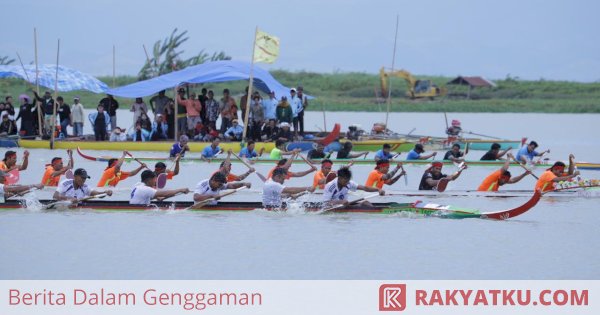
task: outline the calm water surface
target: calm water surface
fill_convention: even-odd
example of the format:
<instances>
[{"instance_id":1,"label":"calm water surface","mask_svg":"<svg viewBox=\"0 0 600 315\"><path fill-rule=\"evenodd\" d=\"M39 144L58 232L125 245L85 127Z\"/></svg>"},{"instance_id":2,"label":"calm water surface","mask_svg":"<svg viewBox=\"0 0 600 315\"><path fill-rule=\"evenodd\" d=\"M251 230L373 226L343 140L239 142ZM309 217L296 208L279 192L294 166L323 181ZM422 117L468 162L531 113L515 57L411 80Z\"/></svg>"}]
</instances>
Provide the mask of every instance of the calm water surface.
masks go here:
<instances>
[{"instance_id":1,"label":"calm water surface","mask_svg":"<svg viewBox=\"0 0 600 315\"><path fill-rule=\"evenodd\" d=\"M301 213L272 213L264 211L217 214L149 211L145 213L102 213L83 211L52 212L46 213L30 210L0 212L0 251L1 259L0 278L5 279L394 279L600 279L599 199L545 198L531 211L517 218L502 222L478 220L447 220L404 215L371 215L349 214L321 215ZM580 160L600 162L599 142L596 135L600 134L600 115L508 114L450 114L448 119L460 119L465 130L508 138L528 137L539 142L541 149L551 148L551 159L565 159L571 151ZM417 128L415 133L441 135L445 124L443 114L399 113L391 115L391 129L402 132ZM510 208L525 202L527 198L431 197L431 202L452 204L492 211ZM184 162L181 174L169 183L169 187L193 187L216 169L219 165ZM54 156L67 157L62 151L32 150L29 170L21 173L22 183L39 182L44 164ZM328 113L328 128L336 121L344 121L344 127L353 122L360 123L366 130L374 122L384 120L384 115L373 113ZM449 190L474 189L492 169L474 167L467 170L460 179L449 186ZM415 190L424 168L408 167L408 187L401 179L391 190ZM76 167L85 167L95 183L104 167L104 163L85 161L75 155ZM253 191L231 196L228 200L259 200L260 180L252 174ZM133 178L122 181L114 199L127 199L129 188L139 179ZM355 180L362 184L371 166L354 166ZM535 182L534 178L526 178L509 189L531 189ZM310 129L316 124L323 125L320 113L310 112L307 117ZM414 197L392 196L374 200L406 202L414 201ZM289 185L309 185L313 176L289 181ZM583 171L584 178L600 178L600 172ZM49 197L53 191L48 189L35 194L41 198ZM246 169L240 164L234 164L233 173L242 173ZM471 151L469 157L476 160L483 152ZM267 172L271 165L258 165L258 171ZM292 170L305 170L306 165L299 162ZM112 154L116 152L89 151L93 155ZM160 153L140 152L139 156L155 156ZM135 168L135 164L125 163L124 170ZM451 173L455 168L447 167L444 171ZM513 167L512 172L518 174L520 170Z\"/></svg>"}]
</instances>

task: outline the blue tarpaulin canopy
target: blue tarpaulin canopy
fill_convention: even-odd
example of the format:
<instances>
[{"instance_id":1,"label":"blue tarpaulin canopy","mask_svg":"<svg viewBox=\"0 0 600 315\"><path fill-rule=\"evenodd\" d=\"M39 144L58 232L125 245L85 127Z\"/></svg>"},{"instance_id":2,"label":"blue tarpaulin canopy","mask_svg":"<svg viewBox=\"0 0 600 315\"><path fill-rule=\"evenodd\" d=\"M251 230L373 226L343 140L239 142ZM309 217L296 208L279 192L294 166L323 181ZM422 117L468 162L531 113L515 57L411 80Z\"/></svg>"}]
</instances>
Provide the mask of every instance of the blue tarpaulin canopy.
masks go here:
<instances>
[{"instance_id":1,"label":"blue tarpaulin canopy","mask_svg":"<svg viewBox=\"0 0 600 315\"><path fill-rule=\"evenodd\" d=\"M109 89L106 93L121 97L132 98L149 96L163 90L171 89L186 83L195 84L214 82L220 82L240 80L248 80L250 75L250 70L251 64L246 62L228 60L211 62L189 67L182 70L176 71L143 81L138 82L117 88ZM253 75L253 84L259 90L265 93L270 91L274 91L277 98L284 96L289 96L290 88L284 86L280 83L267 71L255 65L254 64Z\"/></svg>"},{"instance_id":2,"label":"blue tarpaulin canopy","mask_svg":"<svg viewBox=\"0 0 600 315\"><path fill-rule=\"evenodd\" d=\"M94 77L76 70L62 66L58 66L58 78L57 91L66 92L76 90L87 90L96 93L104 93L108 88L108 86ZM2 65L0 68L0 78L15 77L26 80L32 84L36 84L36 72L35 65L13 66L15 65ZM41 65L38 69L38 81L40 85L50 89L55 89L56 65Z\"/></svg>"}]
</instances>

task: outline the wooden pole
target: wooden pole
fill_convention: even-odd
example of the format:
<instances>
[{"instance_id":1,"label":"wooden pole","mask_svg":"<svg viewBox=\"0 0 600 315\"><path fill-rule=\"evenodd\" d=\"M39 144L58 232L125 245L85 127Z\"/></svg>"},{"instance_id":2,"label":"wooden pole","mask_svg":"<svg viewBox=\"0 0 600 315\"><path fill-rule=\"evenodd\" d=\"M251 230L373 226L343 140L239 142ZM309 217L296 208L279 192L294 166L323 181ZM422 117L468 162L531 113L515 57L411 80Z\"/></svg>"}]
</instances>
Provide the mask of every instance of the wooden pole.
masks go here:
<instances>
[{"instance_id":1,"label":"wooden pole","mask_svg":"<svg viewBox=\"0 0 600 315\"><path fill-rule=\"evenodd\" d=\"M388 125L389 115L391 108L391 84L393 83L389 79L388 86L387 107L385 123L387 128ZM391 72L393 72L394 71L395 61L397 42L397 38L399 22L399 15L398 13L397 17L395 33L394 47L393 52L392 61Z\"/></svg>"},{"instance_id":2,"label":"wooden pole","mask_svg":"<svg viewBox=\"0 0 600 315\"><path fill-rule=\"evenodd\" d=\"M253 75L254 59L256 44L256 39L258 32L258 26L256 26L252 52L252 58L249 77L249 81L248 96L246 102L243 136L242 137L241 146L244 147L247 133L249 116L250 106L250 102L252 97L253 79Z\"/></svg>"},{"instance_id":3,"label":"wooden pole","mask_svg":"<svg viewBox=\"0 0 600 315\"><path fill-rule=\"evenodd\" d=\"M37 39L37 32L35 27L34 30L34 44L35 56L36 78L36 92L39 96L40 91L39 90L39 81L38 60ZM43 135L43 130L41 114L42 116L42 109L39 102L38 102L36 98L35 103L37 108L38 124L38 130L40 137Z\"/></svg>"},{"instance_id":4,"label":"wooden pole","mask_svg":"<svg viewBox=\"0 0 600 315\"><path fill-rule=\"evenodd\" d=\"M116 87L115 80L115 71L116 73L115 68L116 70L115 63L115 56L116 58L115 49L115 45L113 45L113 78L112 87L114 88Z\"/></svg>"},{"instance_id":5,"label":"wooden pole","mask_svg":"<svg viewBox=\"0 0 600 315\"><path fill-rule=\"evenodd\" d=\"M21 58L18 52L16 52L18 58L21 66L25 74L27 81L28 82L31 84L30 79L26 70L23 63Z\"/></svg>"},{"instance_id":6,"label":"wooden pole","mask_svg":"<svg viewBox=\"0 0 600 315\"><path fill-rule=\"evenodd\" d=\"M177 91L178 86L175 86L174 89L174 114L175 118L174 127L174 140L177 141L178 137L178 123L179 119L178 114L178 104L177 100L178 96Z\"/></svg>"},{"instance_id":7,"label":"wooden pole","mask_svg":"<svg viewBox=\"0 0 600 315\"><path fill-rule=\"evenodd\" d=\"M324 128L324 129L322 130L327 131L326 119L326 115L325 106L324 102L320 103L322 104L323 120L324 126L323 124Z\"/></svg>"},{"instance_id":8,"label":"wooden pole","mask_svg":"<svg viewBox=\"0 0 600 315\"><path fill-rule=\"evenodd\" d=\"M57 52L56 70L55 75L54 97L54 101L53 108L51 123L51 132L50 149L54 148L55 131L56 117L56 108L57 102L56 104L57 99L58 79L59 64L60 44L60 39L58 39Z\"/></svg>"}]
</instances>

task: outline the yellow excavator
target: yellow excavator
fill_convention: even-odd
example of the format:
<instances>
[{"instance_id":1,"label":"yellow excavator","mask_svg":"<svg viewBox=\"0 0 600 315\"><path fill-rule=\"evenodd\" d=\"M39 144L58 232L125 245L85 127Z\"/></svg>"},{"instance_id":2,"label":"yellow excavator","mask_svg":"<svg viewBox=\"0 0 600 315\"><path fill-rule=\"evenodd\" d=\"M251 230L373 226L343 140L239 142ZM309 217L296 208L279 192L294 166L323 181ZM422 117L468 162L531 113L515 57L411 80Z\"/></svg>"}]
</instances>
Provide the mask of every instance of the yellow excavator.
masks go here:
<instances>
[{"instance_id":1,"label":"yellow excavator","mask_svg":"<svg viewBox=\"0 0 600 315\"><path fill-rule=\"evenodd\" d=\"M389 92L388 87L388 81L390 76L399 77L406 80L408 88L406 94L410 99L427 98L433 100L435 97L447 95L447 89L444 87L438 87L437 85L433 84L431 80L421 80L415 79L407 70L386 71L383 66L380 70L380 76L382 96L386 98Z\"/></svg>"}]
</instances>

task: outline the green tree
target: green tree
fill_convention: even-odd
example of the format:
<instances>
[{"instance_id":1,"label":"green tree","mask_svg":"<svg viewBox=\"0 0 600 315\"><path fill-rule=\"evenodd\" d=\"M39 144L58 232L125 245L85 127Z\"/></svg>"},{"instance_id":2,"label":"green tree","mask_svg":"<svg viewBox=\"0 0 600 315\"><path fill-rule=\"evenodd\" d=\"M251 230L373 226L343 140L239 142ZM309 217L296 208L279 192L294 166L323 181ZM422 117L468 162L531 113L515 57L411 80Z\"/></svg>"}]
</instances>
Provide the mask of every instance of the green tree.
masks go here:
<instances>
[{"instance_id":1,"label":"green tree","mask_svg":"<svg viewBox=\"0 0 600 315\"><path fill-rule=\"evenodd\" d=\"M192 65L202 64L208 61L227 60L232 59L222 51L211 55L202 50L195 56L188 59L182 59L181 56L184 51L180 50L180 46L190 38L186 36L187 30L177 35L178 29L173 30L170 36L162 40L157 41L153 46L152 55L148 57L145 64L138 73L138 79L143 80L185 68Z\"/></svg>"}]
</instances>

